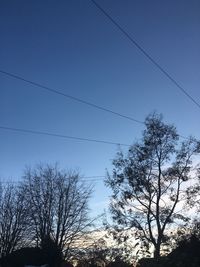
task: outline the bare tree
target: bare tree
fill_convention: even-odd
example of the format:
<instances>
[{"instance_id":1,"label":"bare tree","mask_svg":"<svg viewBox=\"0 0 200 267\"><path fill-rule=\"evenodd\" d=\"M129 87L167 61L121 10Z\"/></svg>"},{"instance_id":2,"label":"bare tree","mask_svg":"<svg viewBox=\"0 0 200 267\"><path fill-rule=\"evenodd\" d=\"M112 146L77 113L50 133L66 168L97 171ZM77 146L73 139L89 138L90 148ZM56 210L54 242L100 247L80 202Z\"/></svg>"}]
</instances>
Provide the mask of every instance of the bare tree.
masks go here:
<instances>
[{"instance_id":1,"label":"bare tree","mask_svg":"<svg viewBox=\"0 0 200 267\"><path fill-rule=\"evenodd\" d=\"M67 256L72 243L89 225L88 208L88 203L91 193L91 187L86 186L85 184L81 182L79 173L75 172L70 172L61 171L57 166L41 165L32 170L27 168L24 177L24 187L26 190L26 197L27 203L30 203L30 212L29 212L32 222L34 234L34 239L39 246L49 237L54 240L57 247Z\"/></svg>"},{"instance_id":2,"label":"bare tree","mask_svg":"<svg viewBox=\"0 0 200 267\"><path fill-rule=\"evenodd\" d=\"M0 183L0 257L6 256L10 253L16 249L21 247L27 244L27 233L29 226L28 218L27 213L27 208L26 208L24 195L19 187L14 185L10 183L4 184Z\"/></svg>"},{"instance_id":3,"label":"bare tree","mask_svg":"<svg viewBox=\"0 0 200 267\"><path fill-rule=\"evenodd\" d=\"M177 142L179 137L174 126L166 124L162 121L162 117L155 114L148 116L145 122L146 129L144 130L142 140L131 146L126 157L122 152L118 153L116 158L113 162L114 167L112 176L108 175L107 184L113 191L111 206L111 211L114 221L123 228L130 229L135 229L135 235L147 248L152 244L154 248L154 257L157 258L160 256L161 245L167 240L167 229L172 223L188 222L189 216L183 214L182 208L187 197L187 185L192 176L192 159L193 155L200 152L199 145L195 139L190 138L184 142L179 146Z\"/></svg>"}]
</instances>

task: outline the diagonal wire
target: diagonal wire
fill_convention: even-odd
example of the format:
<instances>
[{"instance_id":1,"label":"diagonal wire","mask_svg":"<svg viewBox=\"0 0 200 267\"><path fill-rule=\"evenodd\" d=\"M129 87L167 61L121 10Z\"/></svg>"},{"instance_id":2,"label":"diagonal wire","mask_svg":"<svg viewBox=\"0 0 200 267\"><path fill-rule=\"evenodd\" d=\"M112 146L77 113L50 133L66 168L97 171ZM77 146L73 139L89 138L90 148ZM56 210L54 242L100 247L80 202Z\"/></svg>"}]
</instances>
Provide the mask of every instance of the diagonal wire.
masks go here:
<instances>
[{"instance_id":1,"label":"diagonal wire","mask_svg":"<svg viewBox=\"0 0 200 267\"><path fill-rule=\"evenodd\" d=\"M51 92L71 99L75 101L80 102L84 104L88 105L101 110L108 112L121 117L135 122L141 124L145 124L145 122L136 119L122 114L105 108L101 106L99 106L90 102L88 102L79 98L69 95L57 90L46 86L24 78L20 76L1 70L0 69L0 73L4 74L8 76L16 79L21 80L30 84L46 90ZM189 139L189 138L182 135L180 135L178 136L184 139ZM101 141L105 143L108 141ZM24 129L24 131L30 131ZM74 137L74 139L79 139L75 137ZM91 141L86 139L85 140L86 141ZM68 137L72 139L73 137L71 138L70 136ZM112 142L107 142L110 143L112 144ZM117 144L118 143L113 143L113 144ZM0 127L1 128L3 129L3 127ZM83 140L85 139L84 138L82 138ZM10 129L12 128L11 126ZM94 0L90 0L92 1ZM5 126L4 128L6 128ZM8 126L7 128L9 128ZM56 137L56 134L55 135ZM67 136L66 137L67 139ZM81 138L80 139L81 141Z\"/></svg>"},{"instance_id":2,"label":"diagonal wire","mask_svg":"<svg viewBox=\"0 0 200 267\"><path fill-rule=\"evenodd\" d=\"M128 144L114 142L103 140L98 139L94 139L79 137L72 136L59 134L55 133L46 132L42 131L19 128L3 126L0 125L0 129L3 130L5 130L17 132L21 132L29 134L42 135L67 139L70 139L80 141L92 142L99 143L107 144L112 145L130 146L132 145ZM186 140L190 140L191 139L182 135L177 135L181 138Z\"/></svg>"},{"instance_id":3,"label":"diagonal wire","mask_svg":"<svg viewBox=\"0 0 200 267\"><path fill-rule=\"evenodd\" d=\"M46 132L42 131L31 130L27 129L17 128L12 127L0 126L0 129L5 130L7 130L17 132L21 132L30 134L41 135L56 137L60 138L76 140L80 141L84 141L91 142L107 144L112 145L130 146L131 145L120 143L114 142L102 140L94 139L85 138L72 136L59 134L55 133Z\"/></svg>"},{"instance_id":4,"label":"diagonal wire","mask_svg":"<svg viewBox=\"0 0 200 267\"><path fill-rule=\"evenodd\" d=\"M102 106L97 105L91 102L89 102L77 97L64 93L54 88L49 87L39 83L30 80L14 74L3 70L0 70L0 74L1 73L8 76L25 82L30 84L47 91L55 94L60 95L64 97L80 103L87 105L100 110L113 114L126 119L136 122L140 124L144 124L144 122L131 117L120 113L104 107Z\"/></svg>"},{"instance_id":5,"label":"diagonal wire","mask_svg":"<svg viewBox=\"0 0 200 267\"><path fill-rule=\"evenodd\" d=\"M200 108L200 103L195 100L180 84L176 79L171 76L172 75L160 65L144 48L127 32L109 13L102 8L102 6L94 0L89 0L111 21L119 30L120 30L122 34L126 36L129 41L146 57L169 79L185 96L189 99L199 108Z\"/></svg>"}]
</instances>

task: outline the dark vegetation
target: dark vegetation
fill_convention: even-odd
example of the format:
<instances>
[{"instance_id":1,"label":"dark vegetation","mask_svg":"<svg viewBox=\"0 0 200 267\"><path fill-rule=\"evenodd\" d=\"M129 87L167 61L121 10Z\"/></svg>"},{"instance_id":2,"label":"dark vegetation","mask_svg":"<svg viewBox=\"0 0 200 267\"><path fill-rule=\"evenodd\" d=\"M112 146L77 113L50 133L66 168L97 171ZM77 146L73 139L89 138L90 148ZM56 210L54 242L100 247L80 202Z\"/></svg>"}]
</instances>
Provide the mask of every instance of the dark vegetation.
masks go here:
<instances>
[{"instance_id":1,"label":"dark vegetation","mask_svg":"<svg viewBox=\"0 0 200 267\"><path fill-rule=\"evenodd\" d=\"M161 116L154 114L147 117L141 141L137 142L130 147L126 155L120 150L113 162L113 171L112 175L108 175L107 184L111 189L113 193L110 208L113 220L118 231L126 229L135 229L135 238L139 240L142 247L148 251L150 246L154 246L154 258L159 258L162 247L170 241L167 233L174 225L187 224L190 219L185 209L176 208L181 205L186 207L190 201L194 204L196 197L192 192L196 186L191 188L190 183L196 179L199 172L195 173L196 177L192 174L194 157L200 153L200 143L191 137L182 142L178 142L179 138L175 127L164 123Z\"/></svg>"},{"instance_id":2,"label":"dark vegetation","mask_svg":"<svg viewBox=\"0 0 200 267\"><path fill-rule=\"evenodd\" d=\"M50 264L51 263L48 257L45 252L43 252L41 248L36 247L34 248L28 247L26 248L22 248L13 252L7 256L2 258L1 261L1 265L4 266L11 266L20 267L26 265L34 265L34 266L47 264L49 263Z\"/></svg>"},{"instance_id":3,"label":"dark vegetation","mask_svg":"<svg viewBox=\"0 0 200 267\"><path fill-rule=\"evenodd\" d=\"M4 266L24 266L24 263L29 264L37 262L36 266L47 262L49 266L60 266L62 260L70 258L70 252L73 242L84 235L90 227L91 223L88 214L88 203L91 193L91 188L82 183L80 176L77 172L69 172L61 171L57 166L41 165L33 169L27 169L24 174L23 178L19 184L5 183L0 183L0 252L1 264Z\"/></svg>"},{"instance_id":4,"label":"dark vegetation","mask_svg":"<svg viewBox=\"0 0 200 267\"><path fill-rule=\"evenodd\" d=\"M159 258L160 259L156 259L150 258L152 259L145 258L141 259L138 264L138 267L191 267L199 267L200 265L200 237L193 233L189 236L184 236L177 246L168 256Z\"/></svg>"},{"instance_id":5,"label":"dark vegetation","mask_svg":"<svg viewBox=\"0 0 200 267\"><path fill-rule=\"evenodd\" d=\"M82 247L82 240L86 238L93 221L89 217L88 201L91 195L91 188L85 185L81 180L79 173L62 171L57 166L41 165L33 169L26 169L22 180L17 184L0 184L0 267L22 267L26 265L33 265L37 266L46 264L50 267L71 267L71 262L75 259L79 267L127 267L132 266L129 262L134 259L143 258L138 261L137 267L200 267L200 226L199 222L200 200L200 170L199 165L193 165L200 153L200 142L191 137L181 142L175 127L164 123L161 116L154 114L147 117L143 134L141 140L130 147L126 155L120 150L113 162L113 170L112 175L108 174L106 184L113 192L110 204L110 212L114 224L105 223L107 232L118 244L113 247L107 246L103 239L95 240L92 246L86 248ZM127 242L130 238L134 239L133 245L128 247ZM150 258L150 251L153 247L154 251L153 258ZM196 220L191 221L191 214L196 216ZM164 249L169 251L162 256Z\"/></svg>"}]
</instances>

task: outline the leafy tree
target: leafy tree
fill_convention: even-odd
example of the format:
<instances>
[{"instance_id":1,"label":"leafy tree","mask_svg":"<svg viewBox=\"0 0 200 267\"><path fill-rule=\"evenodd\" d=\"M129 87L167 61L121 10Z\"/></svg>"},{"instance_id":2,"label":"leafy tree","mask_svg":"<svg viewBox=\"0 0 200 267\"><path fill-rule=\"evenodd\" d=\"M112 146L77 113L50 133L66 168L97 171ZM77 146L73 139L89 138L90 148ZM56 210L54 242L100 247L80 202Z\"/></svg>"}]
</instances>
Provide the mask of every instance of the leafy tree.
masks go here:
<instances>
[{"instance_id":1,"label":"leafy tree","mask_svg":"<svg viewBox=\"0 0 200 267\"><path fill-rule=\"evenodd\" d=\"M196 178L192 185L190 185L187 189L187 204L186 208L193 208L194 206L197 207L197 214L199 214L200 212L200 165L199 165L195 168L197 172Z\"/></svg>"},{"instance_id":2,"label":"leafy tree","mask_svg":"<svg viewBox=\"0 0 200 267\"><path fill-rule=\"evenodd\" d=\"M59 170L57 166L41 165L32 170L27 168L24 176L23 185L24 189L26 192L26 200L29 207L29 213L32 223L32 230L34 234L33 239L37 245L44 244L47 237L53 240L56 247L63 252L65 258L67 256L71 246L75 239L77 239L87 228L90 224L88 213L88 203L91 193L91 188L87 186L82 182L81 183L79 174L74 172L67 172Z\"/></svg>"},{"instance_id":3,"label":"leafy tree","mask_svg":"<svg viewBox=\"0 0 200 267\"><path fill-rule=\"evenodd\" d=\"M160 258L161 245L167 241L167 235L169 227L174 223L188 223L189 217L183 214L182 206L187 197L186 190L188 183L191 178L192 162L193 156L200 152L200 148L199 144L194 138L190 138L180 144L178 142L179 138L175 126L164 123L161 115L153 114L147 117L145 121L145 129L143 133L141 141L132 145L126 155L121 151L118 152L116 157L113 161L114 166L112 175L108 175L106 183L113 191L110 207L113 220L117 223L118 227L124 229L135 229L134 233L136 238L140 239L141 243L148 249L150 245L154 247L154 258Z\"/></svg>"}]
</instances>

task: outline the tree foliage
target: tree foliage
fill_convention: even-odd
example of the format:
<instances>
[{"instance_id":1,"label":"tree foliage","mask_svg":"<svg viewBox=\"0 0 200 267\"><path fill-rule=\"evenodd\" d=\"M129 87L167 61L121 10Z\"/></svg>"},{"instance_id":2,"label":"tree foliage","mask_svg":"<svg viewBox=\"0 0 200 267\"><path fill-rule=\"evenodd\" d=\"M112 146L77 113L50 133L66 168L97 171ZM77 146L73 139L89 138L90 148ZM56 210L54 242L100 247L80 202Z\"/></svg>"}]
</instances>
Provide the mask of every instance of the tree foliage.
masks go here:
<instances>
[{"instance_id":1,"label":"tree foliage","mask_svg":"<svg viewBox=\"0 0 200 267\"><path fill-rule=\"evenodd\" d=\"M113 219L116 223L124 229L135 229L135 236L140 239L141 243L148 248L152 244L154 248L154 257L160 257L161 245L167 242L168 238L167 233L170 226L174 223L179 224L180 222L187 223L190 218L183 213L182 206L187 197L186 187L192 176L192 157L200 152L199 143L193 138L189 138L180 144L178 143L179 139L176 129L173 125L165 124L161 115L153 114L146 118L145 125L141 141L132 145L126 155L121 151L118 152L116 157L113 161L113 174L108 176L106 183L113 191L110 208Z\"/></svg>"}]
</instances>

